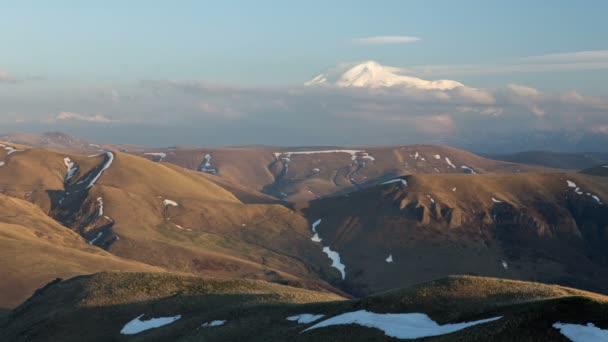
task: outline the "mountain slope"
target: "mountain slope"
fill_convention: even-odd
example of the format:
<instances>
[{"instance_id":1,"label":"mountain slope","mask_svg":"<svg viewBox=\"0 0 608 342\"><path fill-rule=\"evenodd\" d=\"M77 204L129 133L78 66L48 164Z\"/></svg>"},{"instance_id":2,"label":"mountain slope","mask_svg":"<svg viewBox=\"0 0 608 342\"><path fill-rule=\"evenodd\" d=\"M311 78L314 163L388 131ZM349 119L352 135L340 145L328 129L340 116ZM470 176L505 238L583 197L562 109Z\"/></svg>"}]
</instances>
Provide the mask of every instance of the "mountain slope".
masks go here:
<instances>
[{"instance_id":1,"label":"mountain slope","mask_svg":"<svg viewBox=\"0 0 608 342\"><path fill-rule=\"evenodd\" d=\"M585 176L579 174L551 173L547 174L473 175L416 175L396 179L386 184L338 197L326 198L311 202L303 211L311 221L320 220L315 229L320 245L333 251L345 269L345 278L341 286L352 294L361 295L408 285L451 274L469 274L520 279L534 279L608 293L608 254L603 246L607 243L608 208L603 201L608 197L608 183L602 178Z\"/></svg>"},{"instance_id":2,"label":"mountain slope","mask_svg":"<svg viewBox=\"0 0 608 342\"><path fill-rule=\"evenodd\" d=\"M37 149L29 149L9 156L6 165L0 168L0 187L5 194L19 198L26 198L39 206L51 216L83 237L91 244L107 250L115 255L175 271L226 277L261 279L316 288L332 288L323 279L332 281L340 276L331 266L331 260L309 240L310 234L308 221L293 210L269 200L268 197L237 185L228 186L226 181L214 183L207 174L183 169L176 166L156 163L128 154L109 152L94 156L82 156ZM232 189L243 201L223 187L220 183Z\"/></svg>"},{"instance_id":3,"label":"mountain slope","mask_svg":"<svg viewBox=\"0 0 608 342\"><path fill-rule=\"evenodd\" d=\"M428 90L449 90L465 86L461 83L450 80L441 80L431 81L403 74L402 70L398 68L385 66L373 61L366 61L348 67L345 71L325 73L318 75L304 84L306 86L333 85L342 88L369 88L392 87L401 87Z\"/></svg>"},{"instance_id":4,"label":"mountain slope","mask_svg":"<svg viewBox=\"0 0 608 342\"><path fill-rule=\"evenodd\" d=\"M41 134L36 134L24 132L14 132L0 135L0 141L4 141L10 143L14 143L33 147L37 147L56 150L65 150L74 152L91 153L99 152L103 151L103 147L97 144L92 143L61 132L48 132Z\"/></svg>"},{"instance_id":5,"label":"mountain slope","mask_svg":"<svg viewBox=\"0 0 608 342\"><path fill-rule=\"evenodd\" d=\"M546 169L540 167L496 161L480 157L471 153L450 147L427 145L412 145L408 146L357 148L326 147L312 148L274 148L270 147L224 148L209 149L201 148L149 149L132 153L154 160L178 165L190 169L212 174L232 182L241 184L281 199L292 202L300 202L351 191L375 185L398 175L426 173L499 173L538 172Z\"/></svg>"},{"instance_id":6,"label":"mountain slope","mask_svg":"<svg viewBox=\"0 0 608 342\"><path fill-rule=\"evenodd\" d=\"M581 171L581 173L595 176L608 177L608 164L604 165L600 165L588 168Z\"/></svg>"},{"instance_id":7,"label":"mountain slope","mask_svg":"<svg viewBox=\"0 0 608 342\"><path fill-rule=\"evenodd\" d=\"M456 327L423 340L428 341L509 341L517 340L550 341L568 341L556 326L557 322L586 325L592 323L605 330L608 325L608 298L601 295L563 287L498 279L460 276L442 279L357 300L346 301L334 295L297 289L258 281L207 279L161 275L107 273L72 279L49 286L12 312L0 330L0 338L17 341L61 340L66 341L151 340L194 341L200 340L227 341L245 340L250 341L401 341L386 335L435 334L438 326L449 327L449 323L480 321L465 328ZM145 328L150 319L164 317L165 321L159 327L136 332L135 327ZM413 315L436 321L434 328L423 329L429 321L397 321ZM331 325L332 321L349 316L359 318L348 325ZM365 319L374 314L374 321ZM130 331L129 336L120 332Z\"/></svg>"},{"instance_id":8,"label":"mountain slope","mask_svg":"<svg viewBox=\"0 0 608 342\"><path fill-rule=\"evenodd\" d=\"M161 272L162 269L117 257L101 249L87 244L85 240L77 234L55 222L34 205L22 200L0 195L0 273L3 277L0 281L0 308L13 307L32 294L35 289L58 277L64 278L103 271L134 271Z\"/></svg>"},{"instance_id":9,"label":"mountain slope","mask_svg":"<svg viewBox=\"0 0 608 342\"><path fill-rule=\"evenodd\" d=\"M608 154L602 153L567 153L543 151L528 151L507 155L492 155L491 158L498 160L516 163L535 165L552 168L571 169L575 169L577 170L589 168L599 164L608 162Z\"/></svg>"}]
</instances>

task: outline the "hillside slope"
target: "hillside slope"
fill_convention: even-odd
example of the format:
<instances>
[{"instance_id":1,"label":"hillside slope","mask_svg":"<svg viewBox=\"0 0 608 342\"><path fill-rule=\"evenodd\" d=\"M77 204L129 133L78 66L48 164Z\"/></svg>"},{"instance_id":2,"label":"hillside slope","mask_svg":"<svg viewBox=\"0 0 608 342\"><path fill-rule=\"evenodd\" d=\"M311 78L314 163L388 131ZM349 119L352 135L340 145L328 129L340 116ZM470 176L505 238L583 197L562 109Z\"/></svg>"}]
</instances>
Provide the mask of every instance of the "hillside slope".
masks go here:
<instances>
[{"instance_id":1,"label":"hillside slope","mask_svg":"<svg viewBox=\"0 0 608 342\"><path fill-rule=\"evenodd\" d=\"M41 287L55 278L68 278L76 275L96 273L102 271L135 271L162 272L163 270L159 268L117 257L99 248L90 245L80 236L51 219L36 206L23 200L0 195L0 272L2 276L0 280L0 308L10 308L20 303L32 294L36 288Z\"/></svg>"},{"instance_id":2,"label":"hillside slope","mask_svg":"<svg viewBox=\"0 0 608 342\"><path fill-rule=\"evenodd\" d=\"M560 331L558 323L579 325L584 328L589 322L604 330L608 326L608 298L601 295L563 287L498 279L460 276L446 278L357 300L348 300L326 293L309 291L256 281L209 279L163 275L105 273L96 275L76 278L49 286L13 311L0 329L0 339L15 341L42 341L51 340L74 341L152 341L161 340L184 341L393 341L426 336L425 341L569 341Z\"/></svg>"},{"instance_id":3,"label":"hillside slope","mask_svg":"<svg viewBox=\"0 0 608 342\"><path fill-rule=\"evenodd\" d=\"M129 152L157 161L175 164L190 169L219 176L234 183L238 183L292 203L316 199L320 197L348 192L372 186L392 177L405 174L436 173L503 173L536 172L546 170L540 167L502 162L486 159L468 152L450 147L425 145L358 148L325 147L309 148L305 147L295 148L263 147L221 148L210 149L202 148L148 149Z\"/></svg>"},{"instance_id":4,"label":"hillside slope","mask_svg":"<svg viewBox=\"0 0 608 342\"><path fill-rule=\"evenodd\" d=\"M608 241L608 208L603 201L608 198L608 182L604 178L586 176L574 173L550 173L546 174L474 175L415 175L396 179L379 186L338 197L326 198L311 202L303 211L311 221L317 221L314 231L319 246L333 251L338 265L343 268L345 279L340 286L357 296L404 286L452 274L469 274L549 282L608 293L608 254L604 247Z\"/></svg>"},{"instance_id":5,"label":"hillside slope","mask_svg":"<svg viewBox=\"0 0 608 342\"><path fill-rule=\"evenodd\" d=\"M85 238L88 243L105 249L118 256L176 271L214 276L259 279L318 288L332 288L323 279L331 281L339 278L339 274L331 266L331 260L309 240L310 234L309 224L304 217L267 196L241 186L210 180L210 175L160 163L155 163L139 157L117 152L108 152L91 156L82 156L40 149L29 149L9 155L0 171L0 188L4 194L24 199L36 204L56 220Z\"/></svg>"},{"instance_id":6,"label":"hillside slope","mask_svg":"<svg viewBox=\"0 0 608 342\"><path fill-rule=\"evenodd\" d=\"M570 153L543 151L528 151L505 155L491 155L490 158L503 161L554 168L577 170L585 169L599 164L608 162L608 153Z\"/></svg>"}]
</instances>

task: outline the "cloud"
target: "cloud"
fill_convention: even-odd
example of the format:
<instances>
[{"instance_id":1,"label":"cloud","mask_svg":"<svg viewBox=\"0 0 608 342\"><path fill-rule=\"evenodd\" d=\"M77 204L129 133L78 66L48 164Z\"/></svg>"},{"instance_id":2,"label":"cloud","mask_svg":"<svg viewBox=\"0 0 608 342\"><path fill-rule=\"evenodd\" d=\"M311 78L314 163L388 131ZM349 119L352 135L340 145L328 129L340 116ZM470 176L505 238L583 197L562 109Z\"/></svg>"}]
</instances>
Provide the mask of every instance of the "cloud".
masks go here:
<instances>
[{"instance_id":1,"label":"cloud","mask_svg":"<svg viewBox=\"0 0 608 342\"><path fill-rule=\"evenodd\" d=\"M426 75L471 75L484 74L556 72L595 70L604 70L608 69L608 50L598 50L594 51L583 51L552 54L533 56L518 58L504 61L498 64L471 64L449 65L428 65L409 67L408 71Z\"/></svg>"},{"instance_id":2,"label":"cloud","mask_svg":"<svg viewBox=\"0 0 608 342\"><path fill-rule=\"evenodd\" d=\"M60 112L55 119L60 121L69 120L84 121L88 122L105 123L110 123L115 121L101 115L96 115L92 116L73 112Z\"/></svg>"},{"instance_id":3,"label":"cloud","mask_svg":"<svg viewBox=\"0 0 608 342\"><path fill-rule=\"evenodd\" d=\"M17 82L16 78L7 72L2 70L0 70L0 83L15 83Z\"/></svg>"},{"instance_id":4,"label":"cloud","mask_svg":"<svg viewBox=\"0 0 608 342\"><path fill-rule=\"evenodd\" d=\"M352 39L352 44L363 45L375 45L394 44L398 44L411 43L416 42L421 40L420 38L411 36L372 36L370 37L365 37Z\"/></svg>"},{"instance_id":5,"label":"cloud","mask_svg":"<svg viewBox=\"0 0 608 342\"><path fill-rule=\"evenodd\" d=\"M243 145L247 144L300 145L353 145L423 143L447 144L468 148L498 151L550 147L557 149L578 145L577 149L597 150L608 144L608 99L590 96L574 91L551 93L522 84L511 84L495 88L473 88L466 85L449 90L403 88L353 88L288 86L284 87L245 87L197 81L148 80L135 84L116 84L102 96L102 89L87 87L76 89L54 88L37 96L35 100L10 86L3 101L3 113L18 113L28 121L20 128L30 130L37 122L47 130L89 130L93 136L109 135L103 140L154 145ZM112 130L95 130L96 125L74 125L75 122L112 123ZM62 112L47 123L49 108L74 108L72 112ZM16 117L2 121L2 130L8 131L8 123L14 125ZM82 113L104 113L96 115Z\"/></svg>"},{"instance_id":6,"label":"cloud","mask_svg":"<svg viewBox=\"0 0 608 342\"><path fill-rule=\"evenodd\" d=\"M521 59L523 60L532 62L547 63L553 63L574 62L578 63L583 62L608 62L608 50L595 50L591 51L583 51L560 53L550 54L535 56L525 57Z\"/></svg>"}]
</instances>

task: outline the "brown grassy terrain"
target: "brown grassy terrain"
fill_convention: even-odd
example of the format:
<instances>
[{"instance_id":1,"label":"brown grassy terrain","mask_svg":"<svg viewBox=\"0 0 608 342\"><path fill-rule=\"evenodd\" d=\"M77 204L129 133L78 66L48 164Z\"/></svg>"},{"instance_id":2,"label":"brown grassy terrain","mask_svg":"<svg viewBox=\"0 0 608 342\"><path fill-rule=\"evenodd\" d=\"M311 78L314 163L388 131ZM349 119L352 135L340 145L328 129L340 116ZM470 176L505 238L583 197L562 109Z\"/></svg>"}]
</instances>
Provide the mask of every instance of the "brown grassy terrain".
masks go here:
<instances>
[{"instance_id":1,"label":"brown grassy terrain","mask_svg":"<svg viewBox=\"0 0 608 342\"><path fill-rule=\"evenodd\" d=\"M608 224L608 209L604 203L600 204L586 193L592 193L602 199L608 198L608 184L604 178L586 176L574 173L491 175L415 175L406 177L408 185L393 183L341 196L314 201L301 210L312 220L323 219L317 230L323 240L321 244L337 251L346 267L346 280L339 286L359 295L406 286L451 274L469 274L557 283L608 293L608 254L603 246L608 242L604 233ZM575 182L581 194L566 184L568 180ZM384 261L392 254L393 263Z\"/></svg>"},{"instance_id":2,"label":"brown grassy terrain","mask_svg":"<svg viewBox=\"0 0 608 342\"><path fill-rule=\"evenodd\" d=\"M0 308L11 308L20 303L33 293L35 289L41 287L55 278L66 278L82 274L88 274L103 271L134 271L161 272L162 269L117 257L99 248L88 245L82 237L57 223L46 215L36 206L25 201L0 195L0 272L2 276L0 280Z\"/></svg>"},{"instance_id":3,"label":"brown grassy terrain","mask_svg":"<svg viewBox=\"0 0 608 342\"><path fill-rule=\"evenodd\" d=\"M499 155L491 156L491 158L504 161L525 164L536 165L545 167L575 170L585 169L599 164L608 162L608 154L604 153L568 153L544 151L529 151L506 155Z\"/></svg>"},{"instance_id":4,"label":"brown grassy terrain","mask_svg":"<svg viewBox=\"0 0 608 342\"><path fill-rule=\"evenodd\" d=\"M237 340L258 341L321 341L393 341L379 330L355 325L329 327L303 332L310 324L298 324L285 319L290 316L305 313L324 314L328 317L358 310L366 310L378 313L425 313L441 324L503 316L499 320L465 329L455 333L424 339L430 341L568 341L551 325L558 321L583 324L591 322L604 329L608 323L608 298L601 295L563 287L534 283L466 276L450 277L357 300L347 300L331 294L298 289L257 281L208 279L170 275L124 274L107 273L73 279L50 286L13 311L0 329L0 338L18 341L24 340L35 341L60 339L64 341L86 340L91 341L125 340L140 341L164 340L185 341L233 341ZM120 335L120 331L125 324L143 313L145 318L180 315L180 319L172 324L129 336ZM226 324L213 328L205 328L200 325L213 320L225 320Z\"/></svg>"},{"instance_id":5,"label":"brown grassy terrain","mask_svg":"<svg viewBox=\"0 0 608 342\"><path fill-rule=\"evenodd\" d=\"M114 161L91 189L86 190L79 184L104 163L105 156L82 156L39 149L29 149L9 155L6 165L0 168L0 187L6 195L26 199L36 204L50 215L97 246L101 247L118 256L181 272L202 274L212 276L261 279L316 288L331 288L320 278L332 279L336 276L326 256L310 240L309 223L301 215L260 193L225 180L210 180L210 175L180 168L174 165L152 162L143 158L116 152ZM79 166L78 174L66 184L65 180L67 169L62 160L67 156ZM165 205L164 200L175 202L177 206Z\"/></svg>"},{"instance_id":6,"label":"brown grassy terrain","mask_svg":"<svg viewBox=\"0 0 608 342\"><path fill-rule=\"evenodd\" d=\"M586 169L581 171L581 173L586 174L597 176L606 177L608 177L608 164L604 164L606 165L600 165L589 168Z\"/></svg>"},{"instance_id":7,"label":"brown grassy terrain","mask_svg":"<svg viewBox=\"0 0 608 342\"><path fill-rule=\"evenodd\" d=\"M507 173L530 172L547 170L541 167L490 160L465 151L449 147L428 145L411 145L404 146L360 148L356 147L291 148L277 147L209 148L137 149L128 152L154 160L159 160L158 156L145 153L166 153L162 161L195 170L199 168L203 159L208 153L211 157L210 166L220 178L264 192L291 202L306 201L333 194L338 194L372 186L391 177L408 174L461 173L466 172L463 166L471 168L478 173ZM340 153L291 154L286 168L285 158L289 152L318 151L324 150L359 150L354 161L351 154Z\"/></svg>"}]
</instances>

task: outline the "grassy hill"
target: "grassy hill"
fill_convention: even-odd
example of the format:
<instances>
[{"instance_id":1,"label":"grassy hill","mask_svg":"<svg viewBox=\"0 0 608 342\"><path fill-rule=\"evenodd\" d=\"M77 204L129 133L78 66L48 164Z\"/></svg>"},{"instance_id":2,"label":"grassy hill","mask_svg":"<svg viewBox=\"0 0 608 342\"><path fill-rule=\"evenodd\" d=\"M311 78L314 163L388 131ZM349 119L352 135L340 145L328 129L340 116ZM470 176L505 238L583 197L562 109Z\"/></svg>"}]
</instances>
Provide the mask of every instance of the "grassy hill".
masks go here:
<instances>
[{"instance_id":1,"label":"grassy hill","mask_svg":"<svg viewBox=\"0 0 608 342\"><path fill-rule=\"evenodd\" d=\"M332 288L324 279L331 280L338 277L326 255L310 242L309 222L299 214L258 192L224 180L219 181L204 173L183 169L173 165L153 162L136 156L117 152L91 156L84 156L39 149L27 149L21 152L11 154L0 169L0 187L6 195L27 200L37 205L52 217L84 238L88 243L102 248L117 256L180 272L226 277L261 279L289 284L301 284L313 288ZM64 159L69 157L74 171L71 176Z\"/></svg>"},{"instance_id":2,"label":"grassy hill","mask_svg":"<svg viewBox=\"0 0 608 342\"><path fill-rule=\"evenodd\" d=\"M408 176L395 182L337 197L326 198L311 202L301 210L312 221L321 220L316 229L322 241L317 245L329 248L338 254L347 274L341 286L352 293L363 295L454 274L469 274L550 282L608 293L608 257L604 245L608 242L605 232L608 225L608 208L603 201L608 197L608 183L605 179L573 173L546 173L548 174L418 175Z\"/></svg>"},{"instance_id":3,"label":"grassy hill","mask_svg":"<svg viewBox=\"0 0 608 342\"><path fill-rule=\"evenodd\" d=\"M421 145L408 146L352 148L332 147L296 147L292 148L274 147L203 148L144 149L130 150L129 152L157 161L175 164L186 168L211 173L229 181L240 184L291 202L298 202L317 199L324 196L348 192L372 186L392 177L406 174L467 173L512 173L542 171L541 167L503 162L487 159L465 151L443 146Z\"/></svg>"},{"instance_id":4,"label":"grassy hill","mask_svg":"<svg viewBox=\"0 0 608 342\"><path fill-rule=\"evenodd\" d=\"M22 302L38 288L58 277L65 278L83 274L88 274L104 271L133 271L162 272L162 269L141 263L121 258L111 254L97 247L89 245L81 236L62 226L42 212L37 206L22 200L0 195L0 272L2 276L0 283L0 308L11 308Z\"/></svg>"},{"instance_id":5,"label":"grassy hill","mask_svg":"<svg viewBox=\"0 0 608 342\"><path fill-rule=\"evenodd\" d=\"M604 328L608 325L608 298L601 295L558 286L498 279L463 276L445 278L356 300L347 300L332 294L305 290L258 281L209 279L169 275L103 273L90 276L79 277L51 285L11 312L0 328L0 339L16 341L75 340L100 341L149 341L162 340L185 341L233 341L237 340L260 341L318 341L322 340L343 341L377 341L398 340L387 336L382 330L360 325L336 325L305 331L318 322L347 313L364 310L378 314L377 323L390 318L384 314L422 313L439 324L467 322L494 317L492 321L447 334L428 338L424 341L504 341L522 340L539 341L569 341L552 325L558 322L582 324L591 323ZM130 335L120 334L126 324L144 313L142 320L158 317L173 317L178 319L167 325ZM325 316L307 323L299 323L286 318L306 313ZM214 326L202 325L214 321L221 322Z\"/></svg>"},{"instance_id":6,"label":"grassy hill","mask_svg":"<svg viewBox=\"0 0 608 342\"><path fill-rule=\"evenodd\" d=\"M509 162L533 165L554 168L577 170L585 169L599 164L608 162L608 153L572 153L541 151L527 151L506 155L491 155L490 158Z\"/></svg>"},{"instance_id":7,"label":"grassy hill","mask_svg":"<svg viewBox=\"0 0 608 342\"><path fill-rule=\"evenodd\" d=\"M581 173L596 176L604 177L608 177L608 164L604 165L599 165L582 170Z\"/></svg>"}]
</instances>

